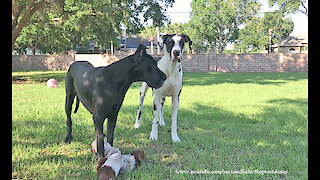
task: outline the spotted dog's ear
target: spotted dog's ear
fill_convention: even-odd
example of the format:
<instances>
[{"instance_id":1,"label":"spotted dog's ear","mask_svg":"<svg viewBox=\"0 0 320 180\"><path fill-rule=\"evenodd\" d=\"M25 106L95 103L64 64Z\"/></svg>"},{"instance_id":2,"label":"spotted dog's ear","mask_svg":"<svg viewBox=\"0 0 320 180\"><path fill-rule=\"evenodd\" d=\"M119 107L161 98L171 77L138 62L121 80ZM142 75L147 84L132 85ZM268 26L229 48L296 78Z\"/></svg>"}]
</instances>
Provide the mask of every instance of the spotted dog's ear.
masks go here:
<instances>
[{"instance_id":1,"label":"spotted dog's ear","mask_svg":"<svg viewBox=\"0 0 320 180\"><path fill-rule=\"evenodd\" d=\"M192 42L190 38L186 35L182 34L182 36L184 40L184 41L189 43L189 47L190 51L192 51L191 44L192 46Z\"/></svg>"},{"instance_id":2,"label":"spotted dog's ear","mask_svg":"<svg viewBox=\"0 0 320 180\"><path fill-rule=\"evenodd\" d=\"M163 35L161 39L159 40L158 45L160 46L160 50L163 50L164 45L163 45L170 36L172 37L174 34L165 34L167 35Z\"/></svg>"}]
</instances>

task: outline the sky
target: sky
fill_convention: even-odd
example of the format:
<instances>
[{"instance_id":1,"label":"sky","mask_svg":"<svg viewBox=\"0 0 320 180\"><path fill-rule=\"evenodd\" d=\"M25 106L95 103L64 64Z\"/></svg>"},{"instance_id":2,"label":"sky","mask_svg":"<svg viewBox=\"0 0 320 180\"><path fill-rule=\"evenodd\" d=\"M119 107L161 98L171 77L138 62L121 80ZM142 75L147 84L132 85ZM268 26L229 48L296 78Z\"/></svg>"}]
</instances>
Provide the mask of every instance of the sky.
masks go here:
<instances>
[{"instance_id":1,"label":"sky","mask_svg":"<svg viewBox=\"0 0 320 180\"><path fill-rule=\"evenodd\" d=\"M175 0L175 2L172 7L167 8L167 13L172 23L178 22L181 23L186 23L190 20L188 11L189 12L192 10L190 4L193 0ZM296 36L306 31L308 31L308 18L305 14L301 13L298 13L287 16L289 17L293 20L294 24L294 29L290 36ZM275 7L273 8L269 8L268 4L268 0L260 0L261 5L262 3L262 9L259 11L273 11L278 8ZM179 12L181 13L176 13Z\"/></svg>"}]
</instances>

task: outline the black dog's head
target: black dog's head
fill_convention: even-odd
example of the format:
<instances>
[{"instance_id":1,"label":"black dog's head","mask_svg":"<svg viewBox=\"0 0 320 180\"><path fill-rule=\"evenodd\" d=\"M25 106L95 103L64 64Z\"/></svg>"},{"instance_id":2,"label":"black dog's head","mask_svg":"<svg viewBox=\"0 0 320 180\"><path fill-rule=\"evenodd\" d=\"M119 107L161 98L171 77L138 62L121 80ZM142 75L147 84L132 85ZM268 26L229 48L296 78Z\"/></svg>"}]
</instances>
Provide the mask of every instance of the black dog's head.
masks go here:
<instances>
[{"instance_id":1,"label":"black dog's head","mask_svg":"<svg viewBox=\"0 0 320 180\"><path fill-rule=\"evenodd\" d=\"M157 63L153 57L146 53L146 48L143 44L139 44L137 49L134 55L134 62L136 63L134 71L135 73L134 75L138 77L138 80L146 82L149 86L156 89L161 87L166 79L167 78L165 74L157 67Z\"/></svg>"},{"instance_id":2,"label":"black dog's head","mask_svg":"<svg viewBox=\"0 0 320 180\"><path fill-rule=\"evenodd\" d=\"M165 47L165 53L168 53L170 56L170 58L173 62L173 60L177 60L179 63L182 58L182 56L184 49L184 45L187 41L189 44L189 49L191 50L192 41L191 40L187 35L181 34L167 34L165 35L164 35L159 43L161 50Z\"/></svg>"}]
</instances>

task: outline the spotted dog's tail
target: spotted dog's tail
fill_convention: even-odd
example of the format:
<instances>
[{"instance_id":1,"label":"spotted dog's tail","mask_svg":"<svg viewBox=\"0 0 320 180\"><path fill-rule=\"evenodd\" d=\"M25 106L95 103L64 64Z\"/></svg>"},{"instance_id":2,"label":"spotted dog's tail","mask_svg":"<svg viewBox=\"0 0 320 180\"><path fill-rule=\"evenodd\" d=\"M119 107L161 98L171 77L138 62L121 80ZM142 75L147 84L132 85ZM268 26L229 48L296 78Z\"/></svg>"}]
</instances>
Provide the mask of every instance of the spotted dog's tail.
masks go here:
<instances>
[{"instance_id":1,"label":"spotted dog's tail","mask_svg":"<svg viewBox=\"0 0 320 180\"><path fill-rule=\"evenodd\" d=\"M144 82L143 81L142 86L140 90L140 101L139 108L137 112L137 114L136 121L134 126L135 128L139 128L141 124L140 120L141 118L142 112L143 102L148 89L148 86L146 82Z\"/></svg>"}]
</instances>

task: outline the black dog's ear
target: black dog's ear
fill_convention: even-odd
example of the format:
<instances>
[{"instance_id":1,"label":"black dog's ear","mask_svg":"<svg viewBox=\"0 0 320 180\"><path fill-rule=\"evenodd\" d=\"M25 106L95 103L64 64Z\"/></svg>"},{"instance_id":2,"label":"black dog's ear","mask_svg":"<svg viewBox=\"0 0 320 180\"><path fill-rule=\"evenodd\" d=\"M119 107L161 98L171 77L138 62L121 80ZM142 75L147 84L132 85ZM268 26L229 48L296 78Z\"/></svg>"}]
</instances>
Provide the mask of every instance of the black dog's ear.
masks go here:
<instances>
[{"instance_id":1,"label":"black dog's ear","mask_svg":"<svg viewBox=\"0 0 320 180\"><path fill-rule=\"evenodd\" d=\"M165 36L164 34L158 43L160 47L160 50L162 50L164 46L163 44L167 41L168 38L173 36L175 34L166 34Z\"/></svg>"},{"instance_id":2,"label":"black dog's ear","mask_svg":"<svg viewBox=\"0 0 320 180\"><path fill-rule=\"evenodd\" d=\"M182 36L184 40L184 41L189 43L189 47L190 51L192 51L191 44L192 46L192 42L190 38L186 35L182 34Z\"/></svg>"},{"instance_id":3,"label":"black dog's ear","mask_svg":"<svg viewBox=\"0 0 320 180\"><path fill-rule=\"evenodd\" d=\"M139 44L135 53L136 56L140 56L140 57L144 55L142 54L146 54L146 48L147 50L146 46L142 45L144 44Z\"/></svg>"}]
</instances>

